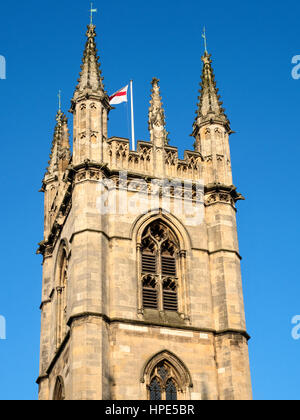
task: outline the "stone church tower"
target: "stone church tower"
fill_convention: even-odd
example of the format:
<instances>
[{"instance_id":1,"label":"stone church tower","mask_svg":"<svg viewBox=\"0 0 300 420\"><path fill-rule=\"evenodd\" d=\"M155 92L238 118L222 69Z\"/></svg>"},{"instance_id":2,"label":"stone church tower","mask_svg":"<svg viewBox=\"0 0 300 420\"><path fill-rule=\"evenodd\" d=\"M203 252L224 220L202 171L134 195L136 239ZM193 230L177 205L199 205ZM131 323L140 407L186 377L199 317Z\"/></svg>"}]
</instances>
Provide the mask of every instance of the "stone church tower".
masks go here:
<instances>
[{"instance_id":1,"label":"stone church tower","mask_svg":"<svg viewBox=\"0 0 300 420\"><path fill-rule=\"evenodd\" d=\"M40 400L148 400L235 400L252 398L246 327L245 322L236 220L236 202L244 198L233 187L229 144L230 124L221 105L214 77L210 55L206 51L202 58L203 68L199 104L192 134L195 139L194 151L186 151L183 160L179 159L177 148L169 144L158 79L153 79L149 115L150 141L138 141L137 151L131 151L128 138L108 138L108 114L112 109L103 82L95 41L95 27L92 23L88 28L80 76L72 101L73 127L73 152L70 147L67 117L58 110L49 165L43 180L42 190L45 198L44 239L39 245L39 253L43 255L43 271L39 392ZM180 211L183 196L189 210ZM170 207L163 206L164 197L169 197ZM191 208L198 211L191 218Z\"/></svg>"}]
</instances>

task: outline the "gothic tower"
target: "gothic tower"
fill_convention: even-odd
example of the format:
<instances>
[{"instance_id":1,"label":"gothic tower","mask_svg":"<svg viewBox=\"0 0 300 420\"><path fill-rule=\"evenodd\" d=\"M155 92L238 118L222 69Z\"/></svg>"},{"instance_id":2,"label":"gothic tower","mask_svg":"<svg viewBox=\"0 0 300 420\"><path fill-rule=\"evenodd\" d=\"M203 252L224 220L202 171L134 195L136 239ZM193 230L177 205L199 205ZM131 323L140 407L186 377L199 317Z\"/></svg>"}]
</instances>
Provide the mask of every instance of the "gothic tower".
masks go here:
<instances>
[{"instance_id":1,"label":"gothic tower","mask_svg":"<svg viewBox=\"0 0 300 420\"><path fill-rule=\"evenodd\" d=\"M203 69L197 117L193 129L195 151L185 151L184 160L179 159L177 148L170 146L158 79L152 80L149 120L150 141L138 141L137 151L131 151L128 138L108 138L108 114L112 109L103 82L95 41L95 27L92 23L88 28L80 76L72 101L73 127L73 150L71 154L67 118L58 110L49 165L43 180L42 190L45 198L44 237L37 250L43 257L42 313L39 388L39 399L44 400L148 400L235 400L252 398L248 351L248 335L246 331L236 221L236 201L244 199L233 186L229 145L230 125L222 107L215 82L210 55L206 51L202 58Z\"/></svg>"}]
</instances>

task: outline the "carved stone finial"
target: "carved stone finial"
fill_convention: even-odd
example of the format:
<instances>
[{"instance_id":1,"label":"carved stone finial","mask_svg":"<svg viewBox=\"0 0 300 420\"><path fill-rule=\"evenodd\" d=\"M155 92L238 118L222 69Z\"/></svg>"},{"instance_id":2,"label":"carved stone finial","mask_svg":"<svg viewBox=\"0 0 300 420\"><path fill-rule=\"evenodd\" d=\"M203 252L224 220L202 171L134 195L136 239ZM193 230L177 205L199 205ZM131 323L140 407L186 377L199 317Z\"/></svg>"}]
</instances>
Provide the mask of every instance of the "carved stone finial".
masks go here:
<instances>
[{"instance_id":1,"label":"carved stone finial","mask_svg":"<svg viewBox=\"0 0 300 420\"><path fill-rule=\"evenodd\" d=\"M154 141L154 138L159 136L160 138L163 137L164 144L168 144L168 133L166 129L165 113L163 108L162 99L160 95L159 78L153 78L151 83L152 85L150 105L149 112L149 118L148 122L149 130L151 134L151 140Z\"/></svg>"},{"instance_id":2,"label":"carved stone finial","mask_svg":"<svg viewBox=\"0 0 300 420\"><path fill-rule=\"evenodd\" d=\"M89 39L94 39L96 36L96 30L95 32L96 26L92 24L91 24L87 26L87 30L86 35L89 41Z\"/></svg>"},{"instance_id":3,"label":"carved stone finial","mask_svg":"<svg viewBox=\"0 0 300 420\"><path fill-rule=\"evenodd\" d=\"M59 109L56 116L57 125L59 128L62 124L63 119L64 115L61 110L62 109Z\"/></svg>"},{"instance_id":4,"label":"carved stone finial","mask_svg":"<svg viewBox=\"0 0 300 420\"><path fill-rule=\"evenodd\" d=\"M158 86L160 81L159 79L154 77L151 82L152 86L155 87L153 86Z\"/></svg>"}]
</instances>

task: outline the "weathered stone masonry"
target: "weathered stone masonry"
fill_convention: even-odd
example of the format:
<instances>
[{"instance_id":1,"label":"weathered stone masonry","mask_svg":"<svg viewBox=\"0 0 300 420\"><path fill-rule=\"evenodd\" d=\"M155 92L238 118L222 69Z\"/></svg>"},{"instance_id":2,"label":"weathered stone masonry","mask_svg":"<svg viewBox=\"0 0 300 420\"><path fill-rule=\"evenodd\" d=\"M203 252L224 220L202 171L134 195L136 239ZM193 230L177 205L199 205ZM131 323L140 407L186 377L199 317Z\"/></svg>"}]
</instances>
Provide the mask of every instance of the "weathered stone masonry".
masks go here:
<instances>
[{"instance_id":1,"label":"weathered stone masonry","mask_svg":"<svg viewBox=\"0 0 300 420\"><path fill-rule=\"evenodd\" d=\"M37 251L43 256L42 316L40 361L39 396L40 400L153 399L188 399L235 400L252 398L246 327L245 321L236 220L236 201L243 199L233 185L229 145L230 125L218 96L210 55L206 51L202 58L203 69L199 102L192 135L195 139L194 151L185 151L184 160L179 160L177 148L170 146L158 80L153 78L149 116L150 141L139 141L136 151L131 151L128 138L108 138L108 116L112 108L105 90L95 43L95 25L89 25L79 81L72 100L71 111L74 119L73 150L71 154L67 117L58 110L49 165L41 186L45 198L44 238ZM186 217L164 212L161 207L162 192L159 197L159 205L145 214L134 215L129 212L101 214L99 210L99 181L106 179L114 180L116 187L114 191L121 203L126 198L134 201L135 192L125 187L119 177L119 171L127 171L128 182L138 178L146 183L145 197L151 194L151 179L189 180L193 187L198 182L204 182L204 220L200 225L190 226ZM182 196L181 189L170 191L172 205ZM192 191L190 201L196 199Z\"/></svg>"}]
</instances>

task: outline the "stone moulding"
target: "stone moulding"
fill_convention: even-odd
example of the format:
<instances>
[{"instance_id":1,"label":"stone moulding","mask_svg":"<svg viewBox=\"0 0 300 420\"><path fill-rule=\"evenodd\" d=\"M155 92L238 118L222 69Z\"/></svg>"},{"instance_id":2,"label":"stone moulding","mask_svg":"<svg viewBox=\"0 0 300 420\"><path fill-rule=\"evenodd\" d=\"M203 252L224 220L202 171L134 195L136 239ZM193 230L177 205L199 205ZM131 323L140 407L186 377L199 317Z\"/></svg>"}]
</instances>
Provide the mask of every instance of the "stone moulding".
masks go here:
<instances>
[{"instance_id":1,"label":"stone moulding","mask_svg":"<svg viewBox=\"0 0 300 420\"><path fill-rule=\"evenodd\" d=\"M56 362L64 350L70 339L72 332L71 328L73 323L82 319L87 318L97 318L102 320L109 325L118 324L126 324L138 326L144 326L156 328L162 328L160 327L168 328L172 330L177 329L194 332L195 333L205 333L212 334L214 337L228 335L235 335L243 337L248 341L252 338L250 336L245 330L227 329L218 330L206 328L200 328L184 325L167 325L163 323L154 325L151 322L136 320L120 318L111 318L105 314L101 313L91 312L83 312L70 317L67 324L70 328L66 335L64 339L50 363L44 374L39 376L36 382L38 384L44 379L48 378Z\"/></svg>"},{"instance_id":2,"label":"stone moulding","mask_svg":"<svg viewBox=\"0 0 300 420\"><path fill-rule=\"evenodd\" d=\"M210 184L204 187L205 201L205 206L209 206L217 203L221 203L230 204L236 212L236 202L242 200L246 200L241 194L237 192L237 188L233 185L229 186L222 184L215 183L217 184Z\"/></svg>"},{"instance_id":3,"label":"stone moulding","mask_svg":"<svg viewBox=\"0 0 300 420\"><path fill-rule=\"evenodd\" d=\"M93 162L87 159L82 164L74 166L70 164L66 180L69 184L55 217L49 237L45 240L39 243L39 247L37 253L42 255L46 258L52 255L53 250L72 205L72 194L74 183L89 180L97 182L104 176L108 178L118 177L120 170L115 169L111 170L106 163ZM221 184L209 184L204 189L206 206L212 205L218 202L229 204L236 210L235 205L238 200L245 200L243 196L237 192L235 186L228 186ZM143 174L130 170L128 173L127 188L129 183L134 179L142 179L148 182L148 192L151 192L149 181L159 179L153 175ZM178 167L188 167L189 163L192 158L192 165L196 165L196 159L204 160L199 153L186 151L185 154L185 160L177 162ZM192 194L190 198L193 201L196 197L196 185L193 181L185 180L192 184ZM183 197L183 189L180 195L174 188L170 192L170 197ZM166 150L178 153L177 148L167 146ZM128 139L116 139L124 144L128 142ZM149 146L149 143L143 142L139 142L139 147L146 145ZM112 138L109 142L113 142L116 138ZM163 191L161 191L159 196L163 196ZM45 188L45 185L43 185L42 192ZM196 170L195 166L191 170ZM119 187L118 180L117 181L117 187Z\"/></svg>"},{"instance_id":4,"label":"stone moulding","mask_svg":"<svg viewBox=\"0 0 300 420\"><path fill-rule=\"evenodd\" d=\"M191 375L188 369L184 363L177 356L171 352L167 350L163 350L155 355L151 359L146 362L142 370L142 374L140 380L141 384L147 382L147 386L149 386L148 380L153 370L158 363L165 360L169 361L173 365L175 369L178 373L178 380L180 381L180 385L181 390L188 386L189 388L193 388L193 384Z\"/></svg>"}]
</instances>

